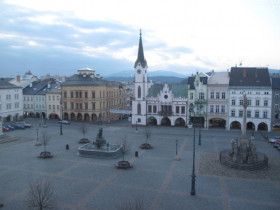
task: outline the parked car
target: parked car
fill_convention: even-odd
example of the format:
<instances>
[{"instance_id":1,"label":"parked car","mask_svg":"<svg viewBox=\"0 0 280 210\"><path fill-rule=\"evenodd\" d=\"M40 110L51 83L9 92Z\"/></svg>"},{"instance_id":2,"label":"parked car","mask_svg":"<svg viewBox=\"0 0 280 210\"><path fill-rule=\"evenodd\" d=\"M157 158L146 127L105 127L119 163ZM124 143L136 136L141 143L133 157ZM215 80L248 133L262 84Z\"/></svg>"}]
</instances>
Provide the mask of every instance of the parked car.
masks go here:
<instances>
[{"instance_id":1,"label":"parked car","mask_svg":"<svg viewBox=\"0 0 280 210\"><path fill-rule=\"evenodd\" d=\"M271 143L274 143L279 140L280 140L280 136L276 136L273 138L269 138L269 140L267 140Z\"/></svg>"},{"instance_id":2,"label":"parked car","mask_svg":"<svg viewBox=\"0 0 280 210\"><path fill-rule=\"evenodd\" d=\"M2 131L5 132L9 131L9 128L4 126L2 126Z\"/></svg>"},{"instance_id":3,"label":"parked car","mask_svg":"<svg viewBox=\"0 0 280 210\"><path fill-rule=\"evenodd\" d=\"M23 126L26 128L31 128L32 126L32 125L25 122L16 122L16 124Z\"/></svg>"},{"instance_id":4,"label":"parked car","mask_svg":"<svg viewBox=\"0 0 280 210\"><path fill-rule=\"evenodd\" d=\"M14 130L16 129L12 126L7 124L2 125L4 126L8 128L10 129L8 130Z\"/></svg>"},{"instance_id":5,"label":"parked car","mask_svg":"<svg viewBox=\"0 0 280 210\"><path fill-rule=\"evenodd\" d=\"M62 124L70 124L69 121L65 120L60 120L59 123Z\"/></svg>"},{"instance_id":6,"label":"parked car","mask_svg":"<svg viewBox=\"0 0 280 210\"><path fill-rule=\"evenodd\" d=\"M273 124L273 128L280 128L280 122L275 123Z\"/></svg>"},{"instance_id":7,"label":"parked car","mask_svg":"<svg viewBox=\"0 0 280 210\"><path fill-rule=\"evenodd\" d=\"M15 124L10 125L16 129L25 129L25 127L23 125Z\"/></svg>"}]
</instances>

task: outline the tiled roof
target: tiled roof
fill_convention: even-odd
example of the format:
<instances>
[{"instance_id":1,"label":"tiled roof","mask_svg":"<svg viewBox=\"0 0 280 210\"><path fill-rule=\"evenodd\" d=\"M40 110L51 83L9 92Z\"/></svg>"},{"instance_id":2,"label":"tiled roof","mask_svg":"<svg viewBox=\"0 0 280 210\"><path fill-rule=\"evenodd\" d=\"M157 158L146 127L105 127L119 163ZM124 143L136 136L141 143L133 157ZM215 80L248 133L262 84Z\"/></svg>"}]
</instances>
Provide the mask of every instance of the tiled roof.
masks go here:
<instances>
[{"instance_id":1,"label":"tiled roof","mask_svg":"<svg viewBox=\"0 0 280 210\"><path fill-rule=\"evenodd\" d=\"M76 74L70 77L67 77L65 82L61 83L61 86L80 86L97 85L109 85L107 84L121 85L121 83L117 82L115 82L102 79L104 78L99 78L95 77L93 78L89 76L91 75L86 75L86 76L78 74Z\"/></svg>"},{"instance_id":2,"label":"tiled roof","mask_svg":"<svg viewBox=\"0 0 280 210\"><path fill-rule=\"evenodd\" d=\"M189 89L191 90L195 90L195 84L194 86L195 76L191 76L193 77L189 77L188 80L188 85L190 85ZM207 84L208 78L207 76L203 77L200 77L200 82L204 84L204 85Z\"/></svg>"},{"instance_id":3,"label":"tiled roof","mask_svg":"<svg viewBox=\"0 0 280 210\"><path fill-rule=\"evenodd\" d=\"M29 86L31 85L29 85L23 89L23 94L26 95L44 95L46 91L48 83L48 82L41 81L39 82L34 82L32 83L32 87Z\"/></svg>"},{"instance_id":4,"label":"tiled roof","mask_svg":"<svg viewBox=\"0 0 280 210\"><path fill-rule=\"evenodd\" d=\"M271 86L271 83L269 75L268 68L264 68L246 67L233 67L231 68L230 77L229 86L252 86Z\"/></svg>"},{"instance_id":5,"label":"tiled roof","mask_svg":"<svg viewBox=\"0 0 280 210\"><path fill-rule=\"evenodd\" d=\"M207 84L208 82L208 86L209 85L219 84L217 85L226 84L228 85L229 83L229 72L213 72L209 78Z\"/></svg>"},{"instance_id":6,"label":"tiled roof","mask_svg":"<svg viewBox=\"0 0 280 210\"><path fill-rule=\"evenodd\" d=\"M9 89L22 88L20 87L19 87L10 83L7 81L5 80L7 79L1 78L0 79L0 89Z\"/></svg>"},{"instance_id":7,"label":"tiled roof","mask_svg":"<svg viewBox=\"0 0 280 210\"><path fill-rule=\"evenodd\" d=\"M275 89L280 89L280 78L278 77L276 78L272 78L272 88Z\"/></svg>"},{"instance_id":8,"label":"tiled roof","mask_svg":"<svg viewBox=\"0 0 280 210\"><path fill-rule=\"evenodd\" d=\"M178 98L179 97L187 98L187 86L183 84L174 84L170 85L170 84L168 85L174 96L174 97ZM164 85L162 84L154 84L149 88L147 97L157 97L161 90L162 92Z\"/></svg>"}]
</instances>

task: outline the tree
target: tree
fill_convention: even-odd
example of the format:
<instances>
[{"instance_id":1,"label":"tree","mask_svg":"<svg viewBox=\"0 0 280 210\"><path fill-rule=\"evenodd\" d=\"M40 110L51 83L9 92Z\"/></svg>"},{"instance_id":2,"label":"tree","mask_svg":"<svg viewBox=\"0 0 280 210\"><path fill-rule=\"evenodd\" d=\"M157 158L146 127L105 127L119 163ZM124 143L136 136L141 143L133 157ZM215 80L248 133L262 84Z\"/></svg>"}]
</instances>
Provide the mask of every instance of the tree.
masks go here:
<instances>
[{"instance_id":1,"label":"tree","mask_svg":"<svg viewBox=\"0 0 280 210\"><path fill-rule=\"evenodd\" d=\"M122 145L121 150L120 148L123 158L123 162L124 160L125 154L128 152L129 148L128 142L127 141L127 137L125 137L127 136L123 137L121 145Z\"/></svg>"},{"instance_id":2,"label":"tree","mask_svg":"<svg viewBox=\"0 0 280 210\"><path fill-rule=\"evenodd\" d=\"M29 184L29 190L26 196L26 203L29 208L35 208L40 210L47 209L54 209L56 206L56 202L54 192L54 187L47 181L44 182L41 180L39 181L33 185L31 184Z\"/></svg>"},{"instance_id":3,"label":"tree","mask_svg":"<svg viewBox=\"0 0 280 210\"><path fill-rule=\"evenodd\" d=\"M129 161L123 160L125 159L125 155L128 151L129 150L129 146L127 141L127 137L123 137L121 144L121 146L120 150L122 154L122 161L118 161L118 163L116 165L117 168L124 169L131 168L132 166Z\"/></svg>"},{"instance_id":4,"label":"tree","mask_svg":"<svg viewBox=\"0 0 280 210\"><path fill-rule=\"evenodd\" d=\"M149 127L147 126L145 130L144 135L146 138L146 142L141 145L140 148L143 149L151 149L152 147L148 142L148 141L151 136L151 132Z\"/></svg>"},{"instance_id":5,"label":"tree","mask_svg":"<svg viewBox=\"0 0 280 210\"><path fill-rule=\"evenodd\" d=\"M44 151L40 153L40 156L38 157L43 158L50 158L54 156L52 155L51 152L46 151L46 147L49 143L50 139L50 137L45 131L42 135L41 141L43 146L44 146Z\"/></svg>"}]
</instances>

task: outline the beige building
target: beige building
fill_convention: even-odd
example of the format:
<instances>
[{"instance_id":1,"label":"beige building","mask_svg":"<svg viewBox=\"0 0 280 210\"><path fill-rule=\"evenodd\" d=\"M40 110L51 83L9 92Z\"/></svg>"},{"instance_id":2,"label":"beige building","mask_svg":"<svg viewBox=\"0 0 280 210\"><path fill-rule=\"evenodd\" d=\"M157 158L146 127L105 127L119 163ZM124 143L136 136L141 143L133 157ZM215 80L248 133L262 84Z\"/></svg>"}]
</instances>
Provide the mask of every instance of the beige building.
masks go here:
<instances>
[{"instance_id":1,"label":"beige building","mask_svg":"<svg viewBox=\"0 0 280 210\"><path fill-rule=\"evenodd\" d=\"M48 84L48 87L46 93L46 117L50 119L62 119L61 99L61 88L59 83L55 83L51 84Z\"/></svg>"},{"instance_id":2,"label":"beige building","mask_svg":"<svg viewBox=\"0 0 280 210\"><path fill-rule=\"evenodd\" d=\"M126 103L126 87L120 83L111 81L104 80L100 75L96 74L94 70L86 68L86 69L78 70L77 74L65 79L67 80L61 84L62 96L62 105L63 119L70 120L93 121L95 122L100 121L107 122L117 120L120 118L120 114L114 113L110 113L110 110L124 110Z\"/></svg>"}]
</instances>

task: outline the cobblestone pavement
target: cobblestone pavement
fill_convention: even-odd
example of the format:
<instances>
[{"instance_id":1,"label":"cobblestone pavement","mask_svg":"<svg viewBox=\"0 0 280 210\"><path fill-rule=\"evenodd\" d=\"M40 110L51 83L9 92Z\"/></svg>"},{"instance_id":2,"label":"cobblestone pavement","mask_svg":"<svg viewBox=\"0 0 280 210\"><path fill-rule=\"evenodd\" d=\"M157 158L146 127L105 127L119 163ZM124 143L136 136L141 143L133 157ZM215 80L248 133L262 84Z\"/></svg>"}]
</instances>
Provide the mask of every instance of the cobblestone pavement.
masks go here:
<instances>
[{"instance_id":1,"label":"cobblestone pavement","mask_svg":"<svg viewBox=\"0 0 280 210\"><path fill-rule=\"evenodd\" d=\"M196 132L196 196L190 196L193 149L193 129L174 127L151 127L151 137L148 142L153 146L152 150L139 150L139 145L145 142L145 128L139 126L137 135L134 128L126 121L116 122L104 125L87 124L88 132L85 136L92 140L96 138L99 128L103 127L103 136L110 144L117 143L126 137L129 142L129 151L125 158L133 164L134 168L126 170L116 169L114 165L121 159L106 160L81 157L77 155L78 140L83 137L80 131L81 123L75 123L68 125L63 125L63 135L60 135L59 123L52 121L47 121L47 128L38 127L38 121L29 119L34 127L30 129L13 131L6 134L16 136L18 140L6 143L0 144L0 202L5 205L0 209L27 209L25 200L29 185L39 180L47 180L54 186L56 198L58 204L57 209L91 209L106 210L121 209L128 201L133 202L137 199L144 200L144 209L158 210L205 209L229 210L252 209L256 210L280 209L280 151L275 150L272 145L266 142L260 134L255 133L255 144L258 151L266 154L269 158L269 168L263 171L254 172L238 171L220 165L218 159L219 151L230 148L230 140L241 135L241 131L207 130L202 129L202 146L197 146L198 134ZM39 140L44 131L52 137L47 149L55 156L51 159L37 159L38 154L43 150L43 146L34 146L37 141L37 128ZM179 161L174 159L176 150L176 140L178 140L178 153ZM269 136L277 135L277 133L264 133ZM135 151L139 151L139 157L135 157ZM70 149L66 151L66 143Z\"/></svg>"}]
</instances>

